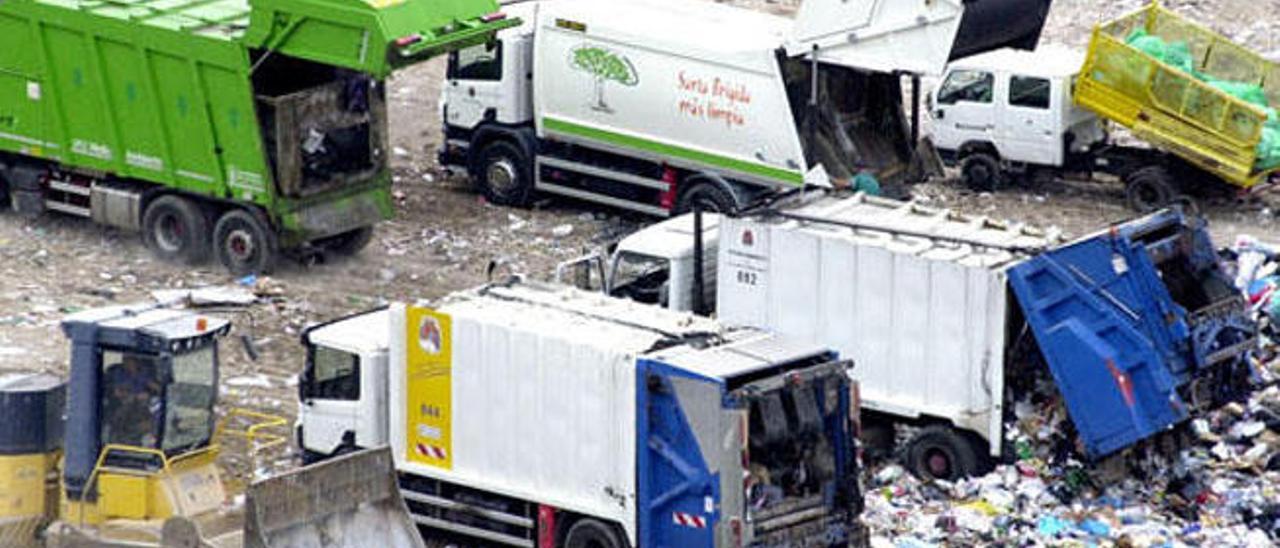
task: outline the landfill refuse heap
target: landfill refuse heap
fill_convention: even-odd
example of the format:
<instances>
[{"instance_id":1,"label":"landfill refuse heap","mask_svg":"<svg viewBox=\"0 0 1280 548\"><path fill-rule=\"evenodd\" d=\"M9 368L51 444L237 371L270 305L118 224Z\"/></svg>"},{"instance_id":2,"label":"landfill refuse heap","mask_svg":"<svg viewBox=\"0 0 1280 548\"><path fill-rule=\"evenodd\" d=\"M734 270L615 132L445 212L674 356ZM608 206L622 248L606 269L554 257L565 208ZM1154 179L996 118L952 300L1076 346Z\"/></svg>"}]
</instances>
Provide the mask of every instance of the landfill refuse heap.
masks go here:
<instances>
[{"instance_id":1,"label":"landfill refuse heap","mask_svg":"<svg viewBox=\"0 0 1280 548\"><path fill-rule=\"evenodd\" d=\"M1274 385L1280 373L1280 362L1272 356L1254 363L1262 387L1245 402L1229 404L1186 424L1187 447L1178 451L1152 450L1130 456L1118 472L1105 470L1107 463L1090 467L1076 456L1069 422L1059 399L1040 391L1015 403L1008 436L1015 453L1011 463L1002 465L986 476L953 482L922 482L892 463L873 471L866 495L865 523L879 536L873 538L872 546L994 545L1227 546L1274 546L1280 542L1280 387Z\"/></svg>"},{"instance_id":2,"label":"landfill refuse heap","mask_svg":"<svg viewBox=\"0 0 1280 548\"><path fill-rule=\"evenodd\" d=\"M1257 147L1258 158L1256 164L1257 169L1265 170L1280 166L1280 117L1271 104L1263 87L1255 83L1221 79L1196 69L1190 46L1186 41L1167 41L1162 37L1150 34L1144 28L1138 28L1128 35L1126 43L1165 64L1175 68L1231 96L1263 109L1267 116L1267 120L1262 129L1261 140Z\"/></svg>"}]
</instances>

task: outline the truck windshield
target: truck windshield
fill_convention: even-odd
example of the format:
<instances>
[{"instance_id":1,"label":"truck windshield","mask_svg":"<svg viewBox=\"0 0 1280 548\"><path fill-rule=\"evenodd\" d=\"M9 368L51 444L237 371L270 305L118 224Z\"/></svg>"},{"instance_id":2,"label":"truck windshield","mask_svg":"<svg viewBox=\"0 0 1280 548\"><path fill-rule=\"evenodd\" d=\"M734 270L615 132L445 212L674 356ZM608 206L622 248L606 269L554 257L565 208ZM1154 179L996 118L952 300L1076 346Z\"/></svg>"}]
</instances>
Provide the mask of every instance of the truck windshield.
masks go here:
<instances>
[{"instance_id":1,"label":"truck windshield","mask_svg":"<svg viewBox=\"0 0 1280 548\"><path fill-rule=\"evenodd\" d=\"M899 76L864 72L841 66L819 65L817 85L817 105L809 104L814 91L811 62L800 59L788 58L782 61L789 103L803 147L807 166L822 165L834 180L847 182L860 173L869 172L883 181L897 181L906 177L912 152L908 126L902 108L902 91Z\"/></svg>"},{"instance_id":2,"label":"truck windshield","mask_svg":"<svg viewBox=\"0 0 1280 548\"><path fill-rule=\"evenodd\" d=\"M165 404L163 438L160 448L171 454L205 445L211 440L215 422L214 407L216 396L216 346L210 345L203 348L176 355L172 357L172 379L165 387Z\"/></svg>"},{"instance_id":3,"label":"truck windshield","mask_svg":"<svg viewBox=\"0 0 1280 548\"><path fill-rule=\"evenodd\" d=\"M614 262L610 278L611 284L609 293L614 296L624 297L646 304L666 305L669 297L670 262L666 259L630 252L621 252Z\"/></svg>"}]
</instances>

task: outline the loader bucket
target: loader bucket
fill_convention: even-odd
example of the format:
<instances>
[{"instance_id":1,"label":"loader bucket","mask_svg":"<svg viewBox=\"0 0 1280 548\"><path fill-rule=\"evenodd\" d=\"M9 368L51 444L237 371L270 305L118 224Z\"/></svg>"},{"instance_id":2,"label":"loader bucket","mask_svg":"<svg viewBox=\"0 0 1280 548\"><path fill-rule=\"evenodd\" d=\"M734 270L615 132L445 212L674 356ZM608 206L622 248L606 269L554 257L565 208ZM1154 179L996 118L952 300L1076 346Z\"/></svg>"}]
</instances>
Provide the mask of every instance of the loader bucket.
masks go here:
<instances>
[{"instance_id":1,"label":"loader bucket","mask_svg":"<svg viewBox=\"0 0 1280 548\"><path fill-rule=\"evenodd\" d=\"M353 548L374 546L392 548L424 548L423 543L400 495L391 451L387 448L362 451L309 466L252 484L246 494L244 548Z\"/></svg>"}]
</instances>

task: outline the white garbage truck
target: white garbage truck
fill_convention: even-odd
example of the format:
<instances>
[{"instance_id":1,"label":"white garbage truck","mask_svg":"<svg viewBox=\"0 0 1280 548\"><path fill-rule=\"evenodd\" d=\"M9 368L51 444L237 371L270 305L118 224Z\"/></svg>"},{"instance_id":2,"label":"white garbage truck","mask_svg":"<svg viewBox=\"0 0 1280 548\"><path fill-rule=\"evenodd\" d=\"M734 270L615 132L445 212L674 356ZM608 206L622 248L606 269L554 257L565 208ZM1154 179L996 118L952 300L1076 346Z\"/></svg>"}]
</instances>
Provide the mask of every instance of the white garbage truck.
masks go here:
<instances>
[{"instance_id":1,"label":"white garbage truck","mask_svg":"<svg viewBox=\"0 0 1280 548\"><path fill-rule=\"evenodd\" d=\"M561 286L512 281L453 294L435 306L397 304L316 327L304 334L308 359L300 384L299 444L315 458L325 458L367 446L390 444L412 519L420 525L493 544L530 547L769 546L864 545L855 443L858 398L849 363L822 347L750 329L725 329L712 320Z\"/></svg>"},{"instance_id":2,"label":"white garbage truck","mask_svg":"<svg viewBox=\"0 0 1280 548\"><path fill-rule=\"evenodd\" d=\"M941 72L950 59L1005 45L1035 46L1050 0L931 0L805 1L795 19L716 3L679 0L547 0L505 6L525 23L499 34L496 41L452 54L441 101L445 140L440 152L440 165L467 172L491 203L527 206L537 193L555 194L659 216L691 210L695 202L715 211L734 211L774 191L810 185L840 186L865 173L885 182L916 180L932 170L936 156L931 146L918 144L919 79L911 79L914 100L910 122L904 111L902 76Z\"/></svg>"},{"instance_id":3,"label":"white garbage truck","mask_svg":"<svg viewBox=\"0 0 1280 548\"><path fill-rule=\"evenodd\" d=\"M1040 375L1058 388L1087 458L1102 458L1170 429L1203 405L1236 397L1248 377L1248 354L1257 334L1229 277L1220 266L1203 220L1170 210L1126 222L1071 242L1026 226L860 194L847 197L817 194L790 199L753 213L735 217L705 216L699 230L692 214L670 219L623 239L606 260L601 253L561 265L560 276L588 281L614 295L672 309L711 313L725 325L755 327L829 346L859 363L854 377L861 383L865 441L876 441L879 426L912 426L901 453L918 474L949 479L979 472L1008 449L1006 424L1013 418L1011 403L1029 392L1028 379Z\"/></svg>"}]
</instances>

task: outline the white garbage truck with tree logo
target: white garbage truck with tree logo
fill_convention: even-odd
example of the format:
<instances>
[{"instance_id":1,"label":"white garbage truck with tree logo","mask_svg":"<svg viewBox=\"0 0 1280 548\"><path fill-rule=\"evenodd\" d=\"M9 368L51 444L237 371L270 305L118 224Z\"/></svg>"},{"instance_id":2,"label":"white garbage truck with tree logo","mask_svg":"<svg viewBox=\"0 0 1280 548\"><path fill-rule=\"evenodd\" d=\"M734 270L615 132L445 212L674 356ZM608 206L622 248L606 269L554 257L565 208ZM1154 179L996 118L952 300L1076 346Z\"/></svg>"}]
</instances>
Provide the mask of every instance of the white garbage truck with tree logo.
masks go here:
<instances>
[{"instance_id":1,"label":"white garbage truck with tree logo","mask_svg":"<svg viewBox=\"0 0 1280 548\"><path fill-rule=\"evenodd\" d=\"M767 546L864 545L855 443L858 397L848 372L852 365L824 348L751 329L725 329L712 320L564 287L512 281L453 294L434 307L398 304L317 327L304 335L310 357L301 380L300 446L320 459L368 445L389 444L394 452L402 493L417 524L493 544L530 547ZM385 424L363 431L363 424Z\"/></svg>"},{"instance_id":2,"label":"white garbage truck with tree logo","mask_svg":"<svg viewBox=\"0 0 1280 548\"><path fill-rule=\"evenodd\" d=\"M918 145L918 111L913 107L911 121L904 113L902 76L942 72L947 60L1001 46L1034 47L1048 9L1049 0L910 0L876 0L857 3L807 0L795 19L715 3L674 0L548 0L506 6L525 23L501 33L495 42L462 50L451 56L441 106L446 140L440 152L441 165L466 171L491 203L527 206L538 193L556 194L659 216L691 210L694 202L715 211L735 211L774 191L810 185L841 186L864 174L886 182L917 180L932 170L933 147ZM915 99L919 97L918 79L912 78Z\"/></svg>"}]
</instances>

